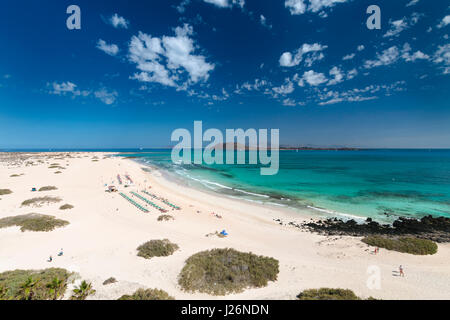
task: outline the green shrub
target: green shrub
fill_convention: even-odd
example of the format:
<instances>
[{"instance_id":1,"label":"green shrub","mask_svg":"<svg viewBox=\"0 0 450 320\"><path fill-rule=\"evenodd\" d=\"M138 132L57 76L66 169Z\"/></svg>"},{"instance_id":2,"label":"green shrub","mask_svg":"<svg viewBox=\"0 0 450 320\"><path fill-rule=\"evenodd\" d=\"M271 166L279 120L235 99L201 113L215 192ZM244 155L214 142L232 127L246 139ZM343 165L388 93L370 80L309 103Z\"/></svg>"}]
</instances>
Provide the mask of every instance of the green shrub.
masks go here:
<instances>
[{"instance_id":1,"label":"green shrub","mask_svg":"<svg viewBox=\"0 0 450 320\"><path fill-rule=\"evenodd\" d=\"M0 189L0 195L7 195L12 193L12 191L8 189Z\"/></svg>"},{"instance_id":2,"label":"green shrub","mask_svg":"<svg viewBox=\"0 0 450 320\"><path fill-rule=\"evenodd\" d=\"M63 167L58 165L52 165L47 168L52 169L58 169L62 170L66 168Z\"/></svg>"},{"instance_id":3,"label":"green shrub","mask_svg":"<svg viewBox=\"0 0 450 320\"><path fill-rule=\"evenodd\" d=\"M57 219L53 216L32 213L30 214L22 215L7 217L0 219L0 228L4 228L14 226L20 226L22 232L27 231L42 231L46 232L51 231L58 227L62 227L69 224L69 222L64 220Z\"/></svg>"},{"instance_id":4,"label":"green shrub","mask_svg":"<svg viewBox=\"0 0 450 320\"><path fill-rule=\"evenodd\" d=\"M75 207L69 204L64 204L66 205L63 205L58 209L62 210L66 210L74 208Z\"/></svg>"},{"instance_id":5,"label":"green shrub","mask_svg":"<svg viewBox=\"0 0 450 320\"><path fill-rule=\"evenodd\" d=\"M73 289L73 293L71 297L69 298L72 300L84 300L90 295L96 294L94 293L97 291L92 288L92 284L87 282L84 279L79 286Z\"/></svg>"},{"instance_id":6,"label":"green shrub","mask_svg":"<svg viewBox=\"0 0 450 320\"><path fill-rule=\"evenodd\" d=\"M44 191L48 191L57 190L57 187L53 186L43 186L45 187L41 187L39 190L40 192Z\"/></svg>"},{"instance_id":7,"label":"green shrub","mask_svg":"<svg viewBox=\"0 0 450 320\"><path fill-rule=\"evenodd\" d=\"M4 299L25 300L40 300L57 299L63 296L67 286L68 279L71 274L67 270L58 268L48 268L50 269L38 270L17 270L0 273L0 288L4 288L6 291Z\"/></svg>"},{"instance_id":8,"label":"green shrub","mask_svg":"<svg viewBox=\"0 0 450 320\"><path fill-rule=\"evenodd\" d=\"M115 283L118 281L113 277L111 277L107 279L103 282L103 285L106 285Z\"/></svg>"},{"instance_id":9,"label":"green shrub","mask_svg":"<svg viewBox=\"0 0 450 320\"><path fill-rule=\"evenodd\" d=\"M21 206L33 206L40 207L44 204L56 203L62 201L61 199L57 197L52 197L47 196L43 197L36 197L22 202Z\"/></svg>"},{"instance_id":10,"label":"green shrub","mask_svg":"<svg viewBox=\"0 0 450 320\"><path fill-rule=\"evenodd\" d=\"M311 289L305 290L296 297L300 300L361 300L355 294L352 290L345 289L323 288L318 289Z\"/></svg>"},{"instance_id":11,"label":"green shrub","mask_svg":"<svg viewBox=\"0 0 450 320\"><path fill-rule=\"evenodd\" d=\"M10 175L10 177L19 177L22 175L17 174L14 174Z\"/></svg>"},{"instance_id":12,"label":"green shrub","mask_svg":"<svg viewBox=\"0 0 450 320\"><path fill-rule=\"evenodd\" d=\"M131 295L124 295L117 300L174 300L174 298L172 297L166 292L162 290L156 289L143 289L141 288Z\"/></svg>"},{"instance_id":13,"label":"green shrub","mask_svg":"<svg viewBox=\"0 0 450 320\"><path fill-rule=\"evenodd\" d=\"M169 256L173 254L179 248L177 244L172 243L167 239L162 240L152 240L147 242L143 244L137 248L138 252L138 256L143 257L147 259L154 257Z\"/></svg>"},{"instance_id":14,"label":"green shrub","mask_svg":"<svg viewBox=\"0 0 450 320\"><path fill-rule=\"evenodd\" d=\"M170 215L160 215L157 219L157 221L165 221L174 220L174 217Z\"/></svg>"},{"instance_id":15,"label":"green shrub","mask_svg":"<svg viewBox=\"0 0 450 320\"><path fill-rule=\"evenodd\" d=\"M435 254L438 248L436 243L430 240L415 238L411 237L389 238L378 236L367 236L361 241L369 245L384 248L390 250L417 255L422 255Z\"/></svg>"},{"instance_id":16,"label":"green shrub","mask_svg":"<svg viewBox=\"0 0 450 320\"><path fill-rule=\"evenodd\" d=\"M196 291L216 295L224 295L228 293L241 292L246 288L257 288L266 286L269 281L276 281L279 270L279 264L278 260L268 257L260 256L250 253L245 253L226 248L228 249L214 249L197 253L188 258L184 267L179 276L179 284L184 290L192 292Z\"/></svg>"}]
</instances>

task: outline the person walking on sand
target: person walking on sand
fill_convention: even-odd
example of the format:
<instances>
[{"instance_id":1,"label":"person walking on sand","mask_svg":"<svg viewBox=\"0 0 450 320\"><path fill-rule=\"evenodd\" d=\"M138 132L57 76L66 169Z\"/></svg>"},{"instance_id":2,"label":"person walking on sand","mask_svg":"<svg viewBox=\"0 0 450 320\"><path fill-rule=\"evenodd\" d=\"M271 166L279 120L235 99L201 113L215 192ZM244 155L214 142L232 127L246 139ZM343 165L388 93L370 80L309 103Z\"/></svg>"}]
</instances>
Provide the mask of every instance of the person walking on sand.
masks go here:
<instances>
[{"instance_id":1,"label":"person walking on sand","mask_svg":"<svg viewBox=\"0 0 450 320\"><path fill-rule=\"evenodd\" d=\"M402 277L404 277L404 273L402 265L400 265L399 268L399 275Z\"/></svg>"},{"instance_id":2,"label":"person walking on sand","mask_svg":"<svg viewBox=\"0 0 450 320\"><path fill-rule=\"evenodd\" d=\"M48 260L48 262L52 262L52 259L53 261L51 254Z\"/></svg>"}]
</instances>

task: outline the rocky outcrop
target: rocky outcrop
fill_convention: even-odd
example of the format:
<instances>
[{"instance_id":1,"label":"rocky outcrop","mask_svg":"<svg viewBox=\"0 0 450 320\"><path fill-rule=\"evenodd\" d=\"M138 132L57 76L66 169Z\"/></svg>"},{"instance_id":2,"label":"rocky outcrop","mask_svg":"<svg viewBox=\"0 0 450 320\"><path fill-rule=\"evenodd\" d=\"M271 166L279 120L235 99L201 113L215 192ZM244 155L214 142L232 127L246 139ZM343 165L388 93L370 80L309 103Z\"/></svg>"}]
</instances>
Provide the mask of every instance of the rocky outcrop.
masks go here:
<instances>
[{"instance_id":1,"label":"rocky outcrop","mask_svg":"<svg viewBox=\"0 0 450 320\"><path fill-rule=\"evenodd\" d=\"M362 224L358 223L354 220L345 221L335 218L304 223L300 225L292 223L288 224L297 227L321 234L333 236L338 235L361 236L377 235L400 236L413 236L419 238L431 240L437 242L450 242L450 218L440 217L432 217L431 215L423 217L419 220L400 217L392 224L381 224L369 218Z\"/></svg>"}]
</instances>

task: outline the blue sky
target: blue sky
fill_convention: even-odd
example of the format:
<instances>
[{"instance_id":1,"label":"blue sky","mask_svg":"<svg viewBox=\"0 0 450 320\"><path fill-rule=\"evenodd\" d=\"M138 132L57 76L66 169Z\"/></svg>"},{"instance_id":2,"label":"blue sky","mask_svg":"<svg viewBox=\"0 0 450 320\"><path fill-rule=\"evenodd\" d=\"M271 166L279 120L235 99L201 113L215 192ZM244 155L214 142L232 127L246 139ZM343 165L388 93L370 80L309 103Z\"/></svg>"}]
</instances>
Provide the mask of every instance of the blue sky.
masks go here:
<instances>
[{"instance_id":1,"label":"blue sky","mask_svg":"<svg viewBox=\"0 0 450 320\"><path fill-rule=\"evenodd\" d=\"M65 1L18 1L3 1L0 5L0 38L2 42L0 53L0 148L96 148L163 147L170 145L170 133L177 128L192 129L194 120L202 120L204 128L280 128L280 144L326 146L450 148L450 109L449 96L450 74L450 8L447 1L404 0L388 1L339 0L241 0ZM66 9L71 3L81 7L81 30L68 30ZM366 8L375 3L381 8L381 30L368 30Z\"/></svg>"}]
</instances>

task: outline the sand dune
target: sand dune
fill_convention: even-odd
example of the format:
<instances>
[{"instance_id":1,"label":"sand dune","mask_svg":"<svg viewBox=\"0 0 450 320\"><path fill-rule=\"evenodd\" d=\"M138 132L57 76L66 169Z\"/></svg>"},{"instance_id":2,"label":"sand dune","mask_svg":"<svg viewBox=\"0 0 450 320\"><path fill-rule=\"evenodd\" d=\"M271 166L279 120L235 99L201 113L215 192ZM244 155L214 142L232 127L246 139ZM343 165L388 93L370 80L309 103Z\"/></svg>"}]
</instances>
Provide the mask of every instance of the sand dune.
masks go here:
<instances>
[{"instance_id":1,"label":"sand dune","mask_svg":"<svg viewBox=\"0 0 450 320\"><path fill-rule=\"evenodd\" d=\"M67 226L48 232L21 232L18 227L0 228L0 272L16 269L36 269L59 267L78 272L82 278L91 281L97 292L91 299L116 299L122 295L131 293L140 287L161 288L177 299L294 299L299 292L307 288L336 287L352 289L358 296L388 299L448 299L450 291L450 244L439 244L438 254L431 256L416 256L383 250L377 255L372 255L359 238L321 236L278 224L273 220L278 218L300 222L308 216L276 207L264 206L191 189L181 184L169 181L157 170L143 171L141 165L129 159L111 157L106 159L103 153L74 153L69 158L66 154L48 159L52 154L34 154L14 159L2 155L0 166L0 189L10 189L13 193L0 197L0 218L31 213L51 215L70 222ZM177 285L177 277L188 257L202 250L228 247L276 258L280 263L279 279L263 288L247 290L243 293L217 297L201 294L186 293ZM156 221L161 212L147 204L148 213L144 213L117 194L105 192L106 186L112 183L129 196L130 192L145 189L181 207L181 210L174 210L157 199L155 203L168 210L175 220L162 222ZM180 249L171 256L147 260L137 256L136 247L149 240L166 238L179 245ZM41 195L59 197L63 201L36 207L22 207L22 201ZM377 266L381 272L381 289L368 289L367 282L369 275L367 271L369 266ZM131 177L135 184L127 188L117 183L117 173L126 182L125 173ZM204 235L225 229L230 234L227 238L209 237ZM401 263L405 267L406 278L397 277L394 272ZM32 187L38 189L43 186L56 186L57 190L31 192ZM109 277L115 277L119 282L105 286L101 283ZM59 206L67 203L73 205L73 209L60 211ZM64 248L64 257L55 257L60 248ZM46 262L50 254L54 256L53 263ZM211 212L221 215L222 219L215 217Z\"/></svg>"}]
</instances>

